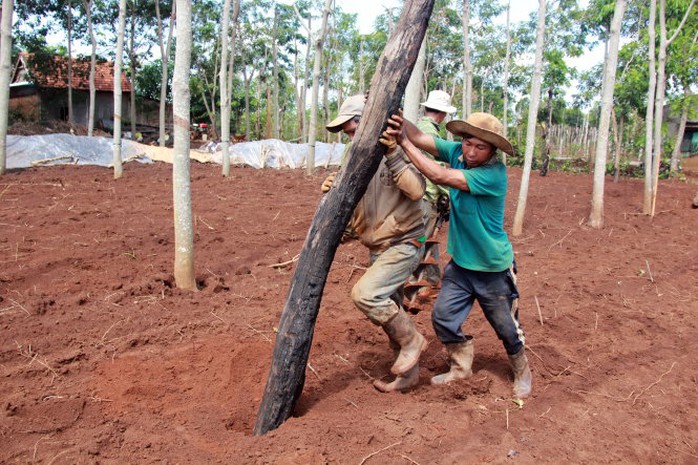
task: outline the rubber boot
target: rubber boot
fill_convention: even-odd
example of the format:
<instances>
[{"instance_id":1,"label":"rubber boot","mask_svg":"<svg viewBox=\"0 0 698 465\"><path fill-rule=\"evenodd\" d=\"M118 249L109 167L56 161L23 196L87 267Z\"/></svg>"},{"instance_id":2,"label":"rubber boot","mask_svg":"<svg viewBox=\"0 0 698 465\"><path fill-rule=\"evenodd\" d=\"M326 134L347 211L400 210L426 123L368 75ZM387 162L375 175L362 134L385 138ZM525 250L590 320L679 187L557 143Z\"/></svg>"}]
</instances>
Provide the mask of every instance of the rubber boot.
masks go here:
<instances>
[{"instance_id":1,"label":"rubber boot","mask_svg":"<svg viewBox=\"0 0 698 465\"><path fill-rule=\"evenodd\" d=\"M519 399L527 397L530 395L532 388L532 376L527 358L525 354L525 348L522 348L517 354L508 356L514 373L514 380L513 393L515 398Z\"/></svg>"},{"instance_id":2,"label":"rubber boot","mask_svg":"<svg viewBox=\"0 0 698 465\"><path fill-rule=\"evenodd\" d=\"M472 366L474 355L474 341L472 339L458 343L446 344L446 348L450 358L450 369L448 372L432 377L431 384L436 385L445 384L455 380L465 379L472 376Z\"/></svg>"},{"instance_id":3,"label":"rubber boot","mask_svg":"<svg viewBox=\"0 0 698 465\"><path fill-rule=\"evenodd\" d=\"M392 382L388 383L376 379L373 383L374 387L378 390L385 393L397 391L405 391L419 384L419 364L415 364L413 368L403 375L397 376Z\"/></svg>"},{"instance_id":4,"label":"rubber boot","mask_svg":"<svg viewBox=\"0 0 698 465\"><path fill-rule=\"evenodd\" d=\"M422 351L426 349L427 345L426 339L418 332L414 323L404 310L400 309L396 315L389 321L383 325L383 329L391 340L397 342L400 347L400 351L395 362L391 368L391 372L396 375L405 375L418 363L419 357Z\"/></svg>"}]
</instances>

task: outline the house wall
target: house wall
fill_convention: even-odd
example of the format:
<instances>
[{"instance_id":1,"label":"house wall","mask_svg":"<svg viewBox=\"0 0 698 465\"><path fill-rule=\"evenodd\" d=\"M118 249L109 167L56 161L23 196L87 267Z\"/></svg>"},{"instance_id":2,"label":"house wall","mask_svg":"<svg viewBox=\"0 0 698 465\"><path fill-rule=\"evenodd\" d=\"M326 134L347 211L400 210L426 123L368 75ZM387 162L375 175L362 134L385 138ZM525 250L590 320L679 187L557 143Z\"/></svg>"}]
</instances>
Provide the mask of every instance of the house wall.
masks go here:
<instances>
[{"instance_id":1,"label":"house wall","mask_svg":"<svg viewBox=\"0 0 698 465\"><path fill-rule=\"evenodd\" d=\"M35 122L55 120L67 121L68 115L68 94L67 89L42 88L38 90L34 85L20 88L11 88L9 109L19 112L25 120ZM95 97L95 127L106 130L111 131L113 127L114 98L111 92L97 91ZM148 99L136 98L136 116L138 125L153 126L157 128L159 124L159 102ZM75 123L87 127L89 102L89 92L82 90L73 90L73 111ZM130 123L130 94L126 93L122 97L122 119L124 126ZM172 106L168 105L166 111L166 123L168 128L172 128Z\"/></svg>"},{"instance_id":2,"label":"house wall","mask_svg":"<svg viewBox=\"0 0 698 465\"><path fill-rule=\"evenodd\" d=\"M30 122L38 122L40 119L40 108L41 108L39 96L35 94L33 95L21 96L11 99L9 103L9 112L11 120L15 118Z\"/></svg>"}]
</instances>

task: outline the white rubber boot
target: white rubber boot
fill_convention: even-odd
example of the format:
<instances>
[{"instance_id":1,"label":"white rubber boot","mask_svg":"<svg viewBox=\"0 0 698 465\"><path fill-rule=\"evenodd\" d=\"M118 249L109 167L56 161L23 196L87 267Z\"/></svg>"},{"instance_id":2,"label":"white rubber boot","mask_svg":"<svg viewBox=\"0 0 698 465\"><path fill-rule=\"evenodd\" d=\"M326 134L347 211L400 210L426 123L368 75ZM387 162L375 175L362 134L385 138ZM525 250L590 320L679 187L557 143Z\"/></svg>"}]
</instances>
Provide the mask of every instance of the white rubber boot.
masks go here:
<instances>
[{"instance_id":1,"label":"white rubber boot","mask_svg":"<svg viewBox=\"0 0 698 465\"><path fill-rule=\"evenodd\" d=\"M445 384L455 380L465 379L472 376L472 366L474 355L474 341L471 339L460 343L446 344L446 348L450 358L450 369L448 372L432 377L431 384L436 385Z\"/></svg>"},{"instance_id":2,"label":"white rubber boot","mask_svg":"<svg viewBox=\"0 0 698 465\"><path fill-rule=\"evenodd\" d=\"M513 393L515 397L519 399L528 397L532 390L532 376L527 358L525 354L525 348L522 348L517 354L509 356L510 363L514 372L514 378Z\"/></svg>"}]
</instances>

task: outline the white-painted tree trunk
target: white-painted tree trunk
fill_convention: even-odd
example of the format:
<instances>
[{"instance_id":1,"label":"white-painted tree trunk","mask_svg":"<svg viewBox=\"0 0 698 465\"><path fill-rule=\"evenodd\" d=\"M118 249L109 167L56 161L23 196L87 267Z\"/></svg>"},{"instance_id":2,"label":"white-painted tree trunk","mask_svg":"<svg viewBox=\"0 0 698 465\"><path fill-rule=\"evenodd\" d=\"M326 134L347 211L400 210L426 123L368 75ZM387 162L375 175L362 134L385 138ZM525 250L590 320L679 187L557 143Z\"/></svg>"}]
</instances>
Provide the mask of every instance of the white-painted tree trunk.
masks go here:
<instances>
[{"instance_id":1,"label":"white-painted tree trunk","mask_svg":"<svg viewBox=\"0 0 698 465\"><path fill-rule=\"evenodd\" d=\"M405 91L403 114L406 119L415 123L419 116L419 106L421 102L424 74L426 59L426 43L427 37L425 35L420 48L419 53Z\"/></svg>"},{"instance_id":2,"label":"white-painted tree trunk","mask_svg":"<svg viewBox=\"0 0 698 465\"><path fill-rule=\"evenodd\" d=\"M130 107L131 132L135 135L137 131L136 90L136 81L134 77L136 76L136 64L135 41L136 18L135 9L135 5L128 3L130 10L131 8L130 29L129 65L131 80Z\"/></svg>"},{"instance_id":3,"label":"white-painted tree trunk","mask_svg":"<svg viewBox=\"0 0 698 465\"><path fill-rule=\"evenodd\" d=\"M169 58L171 52L171 48L176 8L178 1L174 4L171 12L169 26L168 37L166 43L163 40L162 20L159 9L159 0L155 0L155 5L158 27L158 39L161 55L161 83L160 96L159 119L159 145L162 147L166 146L167 130L166 124L167 90L168 72Z\"/></svg>"},{"instance_id":4,"label":"white-painted tree trunk","mask_svg":"<svg viewBox=\"0 0 698 465\"><path fill-rule=\"evenodd\" d=\"M221 58L220 81L221 144L222 156L222 175L226 177L230 176L230 161L229 157L230 129L231 95L228 86L228 72L227 68L228 62L229 23L231 0L225 0L223 10L221 32Z\"/></svg>"},{"instance_id":5,"label":"white-painted tree trunk","mask_svg":"<svg viewBox=\"0 0 698 465\"><path fill-rule=\"evenodd\" d=\"M308 98L308 81L310 74L310 66L312 50L312 17L309 17L307 26L308 40L306 51L306 55L304 77L301 96L301 100L302 104L300 108L302 108L302 124L303 130L301 143L307 143L309 139L309 116L306 109Z\"/></svg>"},{"instance_id":6,"label":"white-painted tree trunk","mask_svg":"<svg viewBox=\"0 0 698 465\"><path fill-rule=\"evenodd\" d=\"M615 8L608 40L608 53L603 75L600 119L595 158L595 168L593 178L593 186L591 208L591 213L589 219L589 226L596 228L603 228L603 217L605 177L611 114L612 115L614 89L615 83L619 44L620 38L620 30L627 0L616 0Z\"/></svg>"},{"instance_id":7,"label":"white-painted tree trunk","mask_svg":"<svg viewBox=\"0 0 698 465\"><path fill-rule=\"evenodd\" d=\"M313 87L311 101L308 144L308 154L306 162L306 170L307 174L312 174L315 166L315 152L318 102L319 82L320 79L323 44L327 33L328 21L332 0L325 0L322 24L315 43L315 57L313 75Z\"/></svg>"},{"instance_id":8,"label":"white-painted tree trunk","mask_svg":"<svg viewBox=\"0 0 698 465\"><path fill-rule=\"evenodd\" d=\"M469 8L470 4L469 0L463 0L463 11L462 22L464 45L464 59L463 57L464 75L463 89L462 108L463 114L462 119L466 119L471 114L472 98L472 67L470 57L469 32Z\"/></svg>"},{"instance_id":9,"label":"white-painted tree trunk","mask_svg":"<svg viewBox=\"0 0 698 465\"><path fill-rule=\"evenodd\" d=\"M68 122L71 129L73 128L75 122L74 118L73 99L73 71L72 38L72 1L69 0L67 6L67 12L68 16L67 21L68 22L67 35L68 63L68 68L67 72L68 76Z\"/></svg>"},{"instance_id":10,"label":"white-painted tree trunk","mask_svg":"<svg viewBox=\"0 0 698 465\"><path fill-rule=\"evenodd\" d=\"M240 9L240 4L241 0L233 0L233 10L230 24L232 25L230 35L230 50L228 64L227 78L228 100L230 104L233 86L234 68L234 64L236 53L237 37L238 21ZM230 124L228 122L228 129Z\"/></svg>"},{"instance_id":11,"label":"white-painted tree trunk","mask_svg":"<svg viewBox=\"0 0 698 465\"><path fill-rule=\"evenodd\" d=\"M11 76L12 28L13 9L14 5L13 0L2 0L2 19L0 25L0 175L4 174L6 170L7 134L9 110L9 88Z\"/></svg>"},{"instance_id":12,"label":"white-painted tree trunk","mask_svg":"<svg viewBox=\"0 0 698 465\"><path fill-rule=\"evenodd\" d=\"M679 165L679 161L681 150L681 145L683 137L687 123L688 117L689 106L685 101L681 111L680 121L676 136L674 147L671 158L670 167L671 172L674 173L678 170ZM688 90L685 95L690 95Z\"/></svg>"},{"instance_id":13,"label":"white-painted tree trunk","mask_svg":"<svg viewBox=\"0 0 698 465\"><path fill-rule=\"evenodd\" d=\"M538 17L536 39L536 50L535 55L534 70L532 78L530 96L524 165L516 211L512 227L512 236L520 236L523 231L523 221L525 214L531 168L534 151L538 109L540 100L542 77L542 72L544 41L546 6L546 0L539 0Z\"/></svg>"},{"instance_id":14,"label":"white-painted tree trunk","mask_svg":"<svg viewBox=\"0 0 698 465\"><path fill-rule=\"evenodd\" d=\"M189 85L191 62L192 36L192 23L191 2L187 0L176 0L177 16L177 41L173 82L174 136L173 171L173 198L175 246L174 276L177 287L192 290L196 289L194 269L194 254L190 170L190 92Z\"/></svg>"},{"instance_id":15,"label":"white-painted tree trunk","mask_svg":"<svg viewBox=\"0 0 698 465\"><path fill-rule=\"evenodd\" d=\"M506 31L506 54L505 56L503 86L503 115L502 120L504 133L504 137L508 137L508 86L510 69L511 47L510 13L511 5L511 0L507 4ZM503 153L503 160L506 165L506 153Z\"/></svg>"},{"instance_id":16,"label":"white-painted tree trunk","mask_svg":"<svg viewBox=\"0 0 698 465\"><path fill-rule=\"evenodd\" d=\"M645 120L646 128L645 153L644 163L645 173L644 180L643 213L647 214L651 214L652 184L653 177L652 173L653 161L653 130L654 108L657 78L656 71L656 54L655 50L656 24L656 0L650 0L650 7L648 29L648 43L649 45L648 56L649 75L648 86L647 106Z\"/></svg>"},{"instance_id":17,"label":"white-painted tree trunk","mask_svg":"<svg viewBox=\"0 0 698 465\"><path fill-rule=\"evenodd\" d=\"M117 48L115 56L114 71L114 113L113 118L114 122L113 133L113 157L114 179L119 179L122 175L123 171L122 164L122 143L121 139L122 129L122 76L123 50L125 30L126 6L126 0L119 0L119 22L117 38Z\"/></svg>"},{"instance_id":18,"label":"white-painted tree trunk","mask_svg":"<svg viewBox=\"0 0 698 465\"><path fill-rule=\"evenodd\" d=\"M660 12L659 16L660 24L660 44L658 53L657 72L657 88L655 96L654 113L653 157L653 169L652 196L650 212L650 216L654 216L655 212L659 173L661 159L663 110L666 85L666 60L668 48L678 35L681 29L685 23L696 1L692 0L682 20L670 38L667 37L666 20L666 0L660 0Z\"/></svg>"},{"instance_id":19,"label":"white-painted tree trunk","mask_svg":"<svg viewBox=\"0 0 698 465\"><path fill-rule=\"evenodd\" d=\"M91 47L91 56L89 78L89 100L87 120L87 136L92 138L94 129L95 102L96 98L95 76L96 72L96 51L97 47L95 34L94 32L91 9L93 4L93 0L83 0L83 4L85 9L88 28L88 35L90 39Z\"/></svg>"}]
</instances>

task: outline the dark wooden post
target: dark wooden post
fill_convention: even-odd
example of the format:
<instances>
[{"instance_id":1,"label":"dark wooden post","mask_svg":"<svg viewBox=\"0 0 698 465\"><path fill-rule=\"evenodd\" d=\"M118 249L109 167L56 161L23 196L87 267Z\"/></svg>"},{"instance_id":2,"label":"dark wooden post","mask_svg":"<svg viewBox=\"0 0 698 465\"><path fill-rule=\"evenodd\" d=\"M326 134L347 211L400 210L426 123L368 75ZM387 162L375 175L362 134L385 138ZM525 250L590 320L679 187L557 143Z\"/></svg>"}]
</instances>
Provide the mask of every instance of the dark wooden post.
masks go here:
<instances>
[{"instance_id":1,"label":"dark wooden post","mask_svg":"<svg viewBox=\"0 0 698 465\"><path fill-rule=\"evenodd\" d=\"M333 187L320 202L309 230L292 279L288 297L283 310L275 343L270 371L254 430L254 435L261 435L280 426L291 414L304 386L306 368L316 320L327 276L343 232L355 207L363 195L385 152L385 147L377 141L384 128L387 117L397 111L421 45L435 0L406 0L397 27L389 39L377 65L371 84L369 96L358 128L341 174Z\"/></svg>"}]
</instances>

